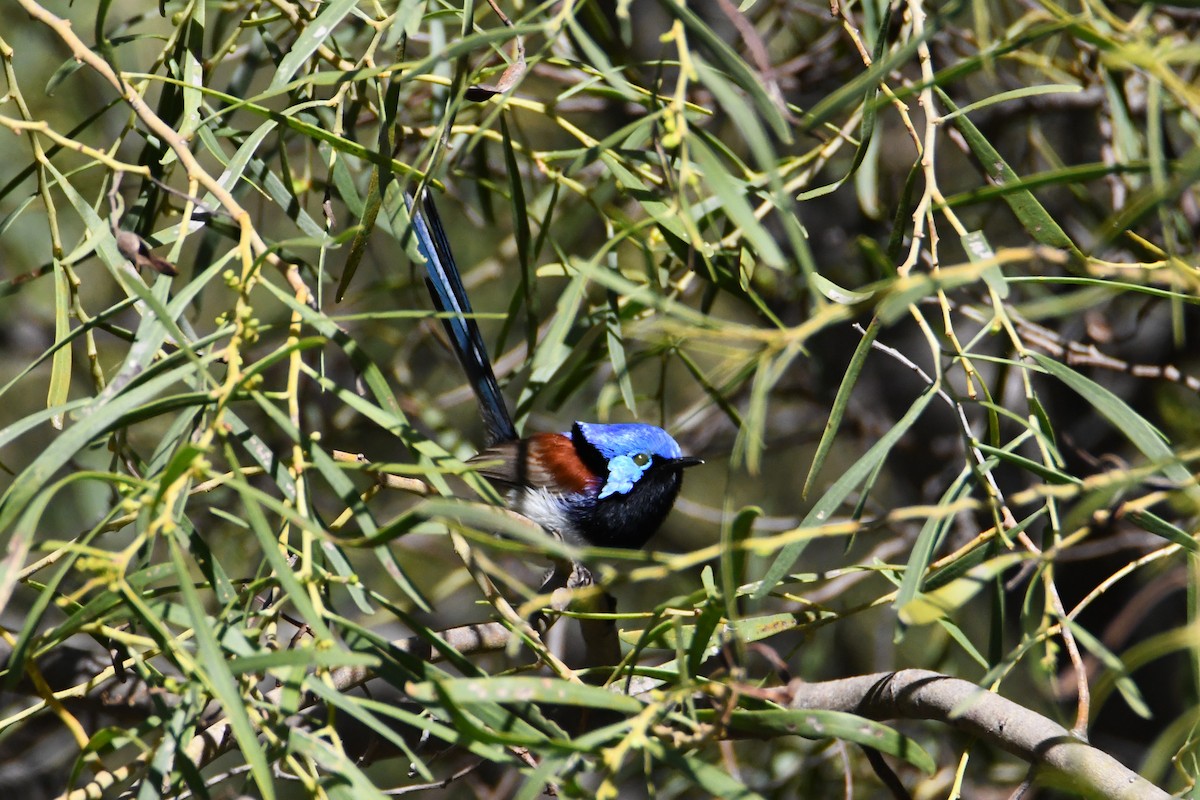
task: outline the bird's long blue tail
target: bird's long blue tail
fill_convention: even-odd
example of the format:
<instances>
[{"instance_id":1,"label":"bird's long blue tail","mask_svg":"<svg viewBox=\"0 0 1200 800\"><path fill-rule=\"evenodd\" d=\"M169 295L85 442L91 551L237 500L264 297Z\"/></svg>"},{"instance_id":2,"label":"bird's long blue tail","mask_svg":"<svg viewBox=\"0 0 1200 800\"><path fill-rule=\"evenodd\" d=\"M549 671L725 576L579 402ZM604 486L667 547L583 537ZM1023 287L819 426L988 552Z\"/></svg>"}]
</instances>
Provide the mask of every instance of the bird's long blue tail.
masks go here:
<instances>
[{"instance_id":1,"label":"bird's long blue tail","mask_svg":"<svg viewBox=\"0 0 1200 800\"><path fill-rule=\"evenodd\" d=\"M477 398L482 418L487 430L488 445L518 439L516 429L499 388L494 372L442 224L432 197L426 192L420 208L406 192L405 197L419 250L426 260L427 282L434 305L443 315L442 321L451 343Z\"/></svg>"}]
</instances>

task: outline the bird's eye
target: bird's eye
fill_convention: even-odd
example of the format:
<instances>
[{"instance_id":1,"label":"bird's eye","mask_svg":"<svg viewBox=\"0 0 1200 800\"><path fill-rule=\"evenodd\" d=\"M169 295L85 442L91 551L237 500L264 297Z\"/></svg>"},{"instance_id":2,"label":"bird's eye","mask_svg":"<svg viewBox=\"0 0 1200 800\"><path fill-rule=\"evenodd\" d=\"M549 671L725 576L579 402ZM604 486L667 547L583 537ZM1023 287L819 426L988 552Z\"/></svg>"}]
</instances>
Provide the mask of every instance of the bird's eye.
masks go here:
<instances>
[{"instance_id":1,"label":"bird's eye","mask_svg":"<svg viewBox=\"0 0 1200 800\"><path fill-rule=\"evenodd\" d=\"M637 466L642 467L646 466L650 462L651 458L649 454L645 453L638 453L632 456L632 459Z\"/></svg>"}]
</instances>

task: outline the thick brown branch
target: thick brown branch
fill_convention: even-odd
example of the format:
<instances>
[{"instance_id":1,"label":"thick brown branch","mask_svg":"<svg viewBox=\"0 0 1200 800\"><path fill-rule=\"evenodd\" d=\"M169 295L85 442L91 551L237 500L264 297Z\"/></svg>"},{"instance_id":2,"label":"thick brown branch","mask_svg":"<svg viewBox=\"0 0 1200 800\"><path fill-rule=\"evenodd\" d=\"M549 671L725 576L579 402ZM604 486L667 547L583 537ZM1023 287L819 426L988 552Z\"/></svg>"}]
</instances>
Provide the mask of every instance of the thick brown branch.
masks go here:
<instances>
[{"instance_id":1,"label":"thick brown branch","mask_svg":"<svg viewBox=\"0 0 1200 800\"><path fill-rule=\"evenodd\" d=\"M892 673L880 673L817 683L792 682L787 688L791 708L846 711L876 720L903 719L926 719L941 722L973 735L1039 767L1041 778L1089 797L1110 800L1166 798L1170 796L1105 753L1074 737L1067 729L1040 714L967 681L924 670L911 669Z\"/></svg>"}]
</instances>

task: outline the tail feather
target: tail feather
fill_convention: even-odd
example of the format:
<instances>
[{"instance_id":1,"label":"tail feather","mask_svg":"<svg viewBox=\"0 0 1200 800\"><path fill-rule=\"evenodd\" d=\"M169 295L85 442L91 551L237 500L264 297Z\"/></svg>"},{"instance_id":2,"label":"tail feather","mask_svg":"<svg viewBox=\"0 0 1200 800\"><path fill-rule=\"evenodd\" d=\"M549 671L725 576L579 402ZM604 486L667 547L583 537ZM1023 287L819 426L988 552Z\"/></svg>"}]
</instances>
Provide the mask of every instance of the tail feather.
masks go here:
<instances>
[{"instance_id":1,"label":"tail feather","mask_svg":"<svg viewBox=\"0 0 1200 800\"><path fill-rule=\"evenodd\" d=\"M426 260L427 282L433 302L438 311L446 314L442 320L450 341L478 400L481 415L487 429L488 445L518 439L517 432L500 390L485 346L435 205L431 196L426 191L422 207L418 208L409 194L405 196L419 250Z\"/></svg>"}]
</instances>

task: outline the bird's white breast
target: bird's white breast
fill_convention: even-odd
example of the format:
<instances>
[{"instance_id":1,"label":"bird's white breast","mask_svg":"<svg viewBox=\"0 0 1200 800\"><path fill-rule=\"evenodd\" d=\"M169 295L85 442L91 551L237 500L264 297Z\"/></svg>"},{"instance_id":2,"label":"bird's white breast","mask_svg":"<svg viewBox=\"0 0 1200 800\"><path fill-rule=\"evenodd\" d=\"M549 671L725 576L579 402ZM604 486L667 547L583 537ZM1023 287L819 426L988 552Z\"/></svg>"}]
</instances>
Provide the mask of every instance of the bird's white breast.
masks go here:
<instances>
[{"instance_id":1,"label":"bird's white breast","mask_svg":"<svg viewBox=\"0 0 1200 800\"><path fill-rule=\"evenodd\" d=\"M549 532L558 534L571 544L582 545L587 544L574 529L567 512L567 508L561 497L544 488L537 489L527 488L516 488L509 492L510 508L537 523Z\"/></svg>"}]
</instances>

